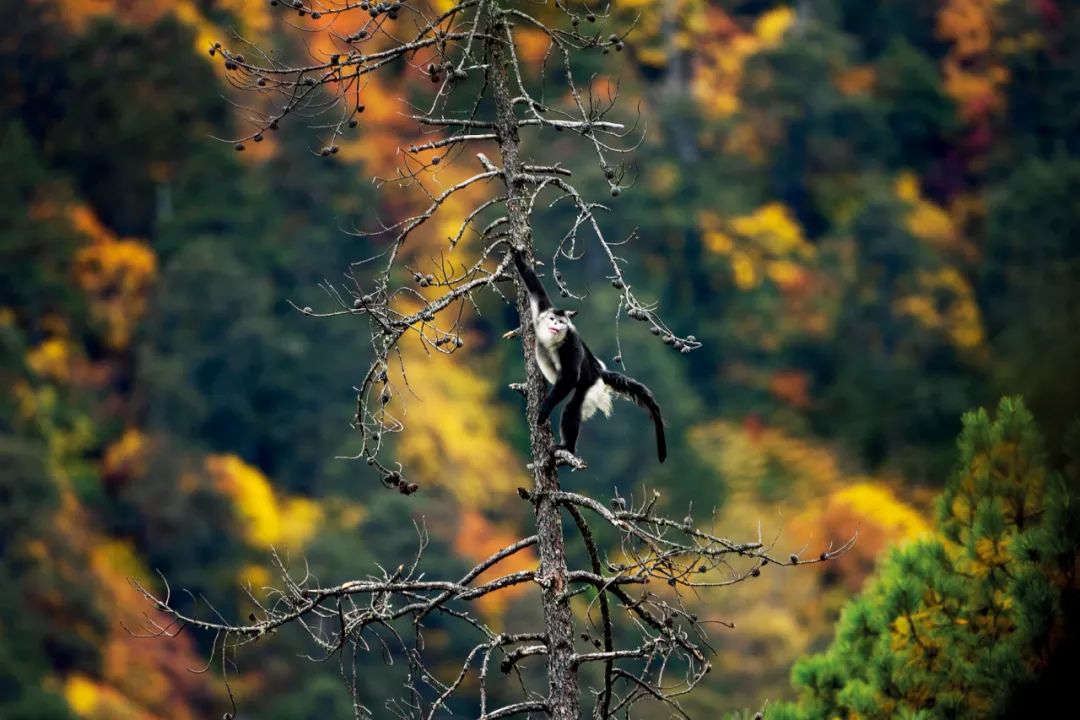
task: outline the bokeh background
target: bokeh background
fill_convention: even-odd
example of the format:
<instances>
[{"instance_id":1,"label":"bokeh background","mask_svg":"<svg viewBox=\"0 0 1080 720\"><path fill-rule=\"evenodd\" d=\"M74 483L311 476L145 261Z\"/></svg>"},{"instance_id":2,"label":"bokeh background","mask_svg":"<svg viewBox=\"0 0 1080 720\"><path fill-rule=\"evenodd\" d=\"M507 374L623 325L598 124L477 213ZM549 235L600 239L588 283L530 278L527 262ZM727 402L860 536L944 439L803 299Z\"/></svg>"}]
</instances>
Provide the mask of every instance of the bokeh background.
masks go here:
<instances>
[{"instance_id":1,"label":"bokeh background","mask_svg":"<svg viewBox=\"0 0 1080 720\"><path fill-rule=\"evenodd\" d=\"M410 425L395 447L422 492L407 498L383 489L364 464L335 458L355 453L352 386L366 367L362 322L309 318L292 308L328 304L317 283L338 281L350 263L378 249L378 241L342 232L403 216L414 199L373 189L371 176L390 174L416 129L401 116L402 101L432 92L422 73L406 69L369 87L365 121L337 155L320 157L318 131L294 124L240 153L217 139L246 133L210 44L236 35L288 53L318 52L326 36L292 30L266 0L6 0L0 3L0 597L0 718L190 718L216 716L229 707L219 672L191 673L205 664L211 638L140 639L129 632L148 608L128 578L160 587L157 570L231 618L247 616L243 585L272 585L270 546L329 581L360 577L377 563L392 567L413 553L420 517L432 536L426 563L435 572L457 572L520 535L531 518L512 488L525 482L527 436L519 398L505 387L521 375L520 348L497 339L516 320L498 296L481 298L461 353L429 362L412 347ZM669 325L704 342L704 348L681 356L633 323L619 331L628 371L654 388L669 420L670 460L656 464L646 417L630 405L584 429L581 448L591 467L565 481L602 499L658 487L672 516L709 517L732 538L776 537L777 551L815 554L859 530L856 549L834 564L766 573L756 582L692 599L707 616L736 624L715 630L716 669L688 706L694 718L796 696L788 677L795 660L829 645L841 606L865 585L882 552L935 532L934 501L953 471L963 411L1023 394L1055 462L1080 399L1080 18L1070 3L1052 0L670 0L615 0L604 30L640 19L623 52L582 60L599 97L618 85L622 118L648 128L627 169L633 186L608 202L610 236L638 235L624 251L638 296L658 299ZM310 664L303 636L284 633L241 656L233 688L246 716L270 719L352 717L337 663ZM615 296L588 255L567 275L590 290L578 323L598 357L615 355ZM545 161L571 163L600 199L608 196L599 169L575 165L576 144L554 135L526 150ZM486 599L480 611L506 628L536 620L538 608L524 591ZM376 709L395 675L376 654L362 661L360 699ZM437 628L429 636L448 673L469 639ZM409 249L418 264L446 251L445 233L436 228ZM559 231L536 227L537 244L549 254ZM526 57L538 69L545 43L537 36Z\"/></svg>"}]
</instances>

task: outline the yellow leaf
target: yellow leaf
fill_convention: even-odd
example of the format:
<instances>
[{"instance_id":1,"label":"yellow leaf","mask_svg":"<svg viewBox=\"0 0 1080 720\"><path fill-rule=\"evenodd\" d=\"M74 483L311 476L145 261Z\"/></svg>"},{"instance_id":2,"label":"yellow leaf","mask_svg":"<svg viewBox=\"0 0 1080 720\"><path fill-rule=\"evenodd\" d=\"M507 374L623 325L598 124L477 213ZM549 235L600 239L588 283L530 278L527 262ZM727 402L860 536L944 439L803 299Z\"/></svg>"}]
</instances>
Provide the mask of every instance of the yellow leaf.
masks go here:
<instances>
[{"instance_id":1,"label":"yellow leaf","mask_svg":"<svg viewBox=\"0 0 1080 720\"><path fill-rule=\"evenodd\" d=\"M278 541L280 534L280 516L276 499L268 480L258 469L245 463L235 455L215 455L206 458L206 466L222 492L233 499L234 509L242 525L242 533L252 545L265 547Z\"/></svg>"},{"instance_id":2,"label":"yellow leaf","mask_svg":"<svg viewBox=\"0 0 1080 720\"><path fill-rule=\"evenodd\" d=\"M416 342L403 345L409 385L415 397L398 394L402 401L389 407L398 413L408 412L409 428L400 435L398 448L402 460L423 487L429 484L443 486L465 506L488 508L506 493L512 493L525 477L523 463L504 442L506 415L495 402L493 385L488 379L472 372L463 361L469 356L460 350L448 358L427 356Z\"/></svg>"},{"instance_id":3,"label":"yellow leaf","mask_svg":"<svg viewBox=\"0 0 1080 720\"><path fill-rule=\"evenodd\" d=\"M711 252L722 255L730 254L734 248L734 243L730 236L725 233L718 230L713 230L705 233L703 237L704 243L707 249Z\"/></svg>"},{"instance_id":4,"label":"yellow leaf","mask_svg":"<svg viewBox=\"0 0 1080 720\"><path fill-rule=\"evenodd\" d=\"M753 260L745 252L737 251L731 254L731 268L733 273L735 285L741 290L747 290L756 286L758 282L758 278Z\"/></svg>"},{"instance_id":5,"label":"yellow leaf","mask_svg":"<svg viewBox=\"0 0 1080 720\"><path fill-rule=\"evenodd\" d=\"M786 206L778 202L773 202L762 206L749 215L734 218L730 223L733 230L761 247L763 251L775 256L781 256L793 253L807 255L812 254L812 249L804 238L801 227Z\"/></svg>"},{"instance_id":6,"label":"yellow leaf","mask_svg":"<svg viewBox=\"0 0 1080 720\"><path fill-rule=\"evenodd\" d=\"M850 506L856 515L887 529L889 536L895 540L912 540L927 535L931 529L925 518L911 506L903 502L888 488L878 483L860 482L840 490L833 496L837 502Z\"/></svg>"},{"instance_id":7,"label":"yellow leaf","mask_svg":"<svg viewBox=\"0 0 1080 720\"><path fill-rule=\"evenodd\" d=\"M99 694L97 685L84 675L75 675L67 679L64 689L64 697L74 713L84 717L90 714L97 705Z\"/></svg>"},{"instance_id":8,"label":"yellow leaf","mask_svg":"<svg viewBox=\"0 0 1080 720\"><path fill-rule=\"evenodd\" d=\"M280 506L280 537L279 541L290 547L298 548L305 546L312 537L319 531L324 515L321 506L315 501L308 498L297 497L284 499Z\"/></svg>"},{"instance_id":9,"label":"yellow leaf","mask_svg":"<svg viewBox=\"0 0 1080 720\"><path fill-rule=\"evenodd\" d=\"M101 224L89 208L80 204L70 209L69 216L73 225L90 242L75 253L74 272L76 281L89 298L91 316L102 329L107 344L114 349L126 348L136 324L145 311L150 288L157 275L157 258L152 249L140 241L132 239L119 239Z\"/></svg>"},{"instance_id":10,"label":"yellow leaf","mask_svg":"<svg viewBox=\"0 0 1080 720\"><path fill-rule=\"evenodd\" d=\"M918 274L917 292L897 299L893 308L897 314L912 317L928 329L941 332L955 346L962 349L972 349L981 345L985 338L980 311L972 287L959 271L951 267L946 267L936 271L923 271Z\"/></svg>"},{"instance_id":11,"label":"yellow leaf","mask_svg":"<svg viewBox=\"0 0 1080 720\"><path fill-rule=\"evenodd\" d=\"M69 379L71 374L72 356L74 352L74 346L66 339L54 337L46 340L30 351L27 357L27 363L32 371L43 378L64 382Z\"/></svg>"},{"instance_id":12,"label":"yellow leaf","mask_svg":"<svg viewBox=\"0 0 1080 720\"><path fill-rule=\"evenodd\" d=\"M304 498L278 498L269 481L259 470L233 455L214 455L206 458L205 464L219 489L233 500L233 508L241 525L242 534L250 545L261 548L281 544L293 549L301 549L318 530L323 518L322 510L314 501Z\"/></svg>"},{"instance_id":13,"label":"yellow leaf","mask_svg":"<svg viewBox=\"0 0 1080 720\"><path fill-rule=\"evenodd\" d=\"M917 176L909 171L903 171L897 178L894 185L896 195L911 207L905 220L909 231L915 236L939 248L953 248L958 244L959 233L949 212L944 208L923 197Z\"/></svg>"},{"instance_id":14,"label":"yellow leaf","mask_svg":"<svg viewBox=\"0 0 1080 720\"><path fill-rule=\"evenodd\" d=\"M900 199L910 203L916 202L920 199L921 193L919 186L919 181L917 175L910 171L903 171L898 176L894 184L896 194Z\"/></svg>"},{"instance_id":15,"label":"yellow leaf","mask_svg":"<svg viewBox=\"0 0 1080 720\"><path fill-rule=\"evenodd\" d=\"M776 46L795 21L795 11L789 6L781 5L761 15L756 21L754 27L754 33L764 46L769 47Z\"/></svg>"},{"instance_id":16,"label":"yellow leaf","mask_svg":"<svg viewBox=\"0 0 1080 720\"><path fill-rule=\"evenodd\" d=\"M91 549L91 561L99 567L104 568L115 577L122 577L128 579L135 579L149 587L151 577L142 561L139 557L131 541L112 539L102 539L100 543Z\"/></svg>"},{"instance_id":17,"label":"yellow leaf","mask_svg":"<svg viewBox=\"0 0 1080 720\"><path fill-rule=\"evenodd\" d=\"M114 477L118 476L126 478L139 477L145 474L147 467L147 446L148 440L145 434L135 428L127 428L120 439L106 448L102 464L105 475Z\"/></svg>"},{"instance_id":18,"label":"yellow leaf","mask_svg":"<svg viewBox=\"0 0 1080 720\"><path fill-rule=\"evenodd\" d=\"M246 564L240 568L238 579L241 585L250 587L253 592L257 591L263 588L272 586L272 578L270 573L265 566L254 564Z\"/></svg>"},{"instance_id":19,"label":"yellow leaf","mask_svg":"<svg viewBox=\"0 0 1080 720\"><path fill-rule=\"evenodd\" d=\"M768 262L766 269L766 273L770 280L778 286L782 288L797 285L802 279L805 273L804 269L799 265L793 262L786 260L776 260Z\"/></svg>"}]
</instances>

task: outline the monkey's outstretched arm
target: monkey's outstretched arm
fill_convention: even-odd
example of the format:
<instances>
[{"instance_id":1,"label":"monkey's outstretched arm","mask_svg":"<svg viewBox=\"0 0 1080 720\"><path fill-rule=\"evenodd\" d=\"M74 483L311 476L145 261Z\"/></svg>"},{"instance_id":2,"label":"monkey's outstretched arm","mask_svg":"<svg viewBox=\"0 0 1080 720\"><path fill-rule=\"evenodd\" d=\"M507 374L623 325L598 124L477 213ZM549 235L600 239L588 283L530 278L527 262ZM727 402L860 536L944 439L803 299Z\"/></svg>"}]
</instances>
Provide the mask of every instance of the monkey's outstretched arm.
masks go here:
<instances>
[{"instance_id":1,"label":"monkey's outstretched arm","mask_svg":"<svg viewBox=\"0 0 1080 720\"><path fill-rule=\"evenodd\" d=\"M552 304L540 280L532 268L528 264L520 250L512 247L511 253L516 266L525 284L530 296L530 302L534 321L538 314L552 307Z\"/></svg>"}]
</instances>

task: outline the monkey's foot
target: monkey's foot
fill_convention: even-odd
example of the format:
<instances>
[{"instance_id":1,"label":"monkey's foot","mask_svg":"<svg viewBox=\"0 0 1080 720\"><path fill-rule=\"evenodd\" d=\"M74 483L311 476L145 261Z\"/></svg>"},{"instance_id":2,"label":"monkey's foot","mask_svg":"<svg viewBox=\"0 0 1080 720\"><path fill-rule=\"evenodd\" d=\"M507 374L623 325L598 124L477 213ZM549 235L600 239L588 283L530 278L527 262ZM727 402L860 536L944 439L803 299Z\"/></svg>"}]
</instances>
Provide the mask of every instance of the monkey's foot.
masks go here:
<instances>
[{"instance_id":1,"label":"monkey's foot","mask_svg":"<svg viewBox=\"0 0 1080 720\"><path fill-rule=\"evenodd\" d=\"M557 467L564 466L568 466L575 470L583 470L587 468L587 463L579 457L562 448L554 448L552 452L552 459ZM527 463L526 468L531 471L535 469L535 463Z\"/></svg>"},{"instance_id":2,"label":"monkey's foot","mask_svg":"<svg viewBox=\"0 0 1080 720\"><path fill-rule=\"evenodd\" d=\"M556 461L557 466L565 465L569 466L574 470L583 470L587 468L587 463L579 457L571 453L567 450L563 448L556 448L553 452L553 456Z\"/></svg>"},{"instance_id":3,"label":"monkey's foot","mask_svg":"<svg viewBox=\"0 0 1080 720\"><path fill-rule=\"evenodd\" d=\"M527 388L525 383L511 383L507 386L511 389L520 393L527 398Z\"/></svg>"}]
</instances>

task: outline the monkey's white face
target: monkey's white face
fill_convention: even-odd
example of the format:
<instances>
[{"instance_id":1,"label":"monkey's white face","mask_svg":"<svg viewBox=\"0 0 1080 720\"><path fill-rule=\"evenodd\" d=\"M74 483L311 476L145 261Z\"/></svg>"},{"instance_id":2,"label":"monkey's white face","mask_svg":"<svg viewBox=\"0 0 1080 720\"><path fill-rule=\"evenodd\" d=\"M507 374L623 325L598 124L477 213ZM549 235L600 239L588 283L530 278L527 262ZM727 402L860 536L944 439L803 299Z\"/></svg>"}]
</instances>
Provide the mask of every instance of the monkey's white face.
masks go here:
<instances>
[{"instance_id":1,"label":"monkey's white face","mask_svg":"<svg viewBox=\"0 0 1080 720\"><path fill-rule=\"evenodd\" d=\"M548 347L560 345L565 339L572 326L568 317L559 311L549 310L540 314L536 322L536 331L538 340Z\"/></svg>"}]
</instances>

